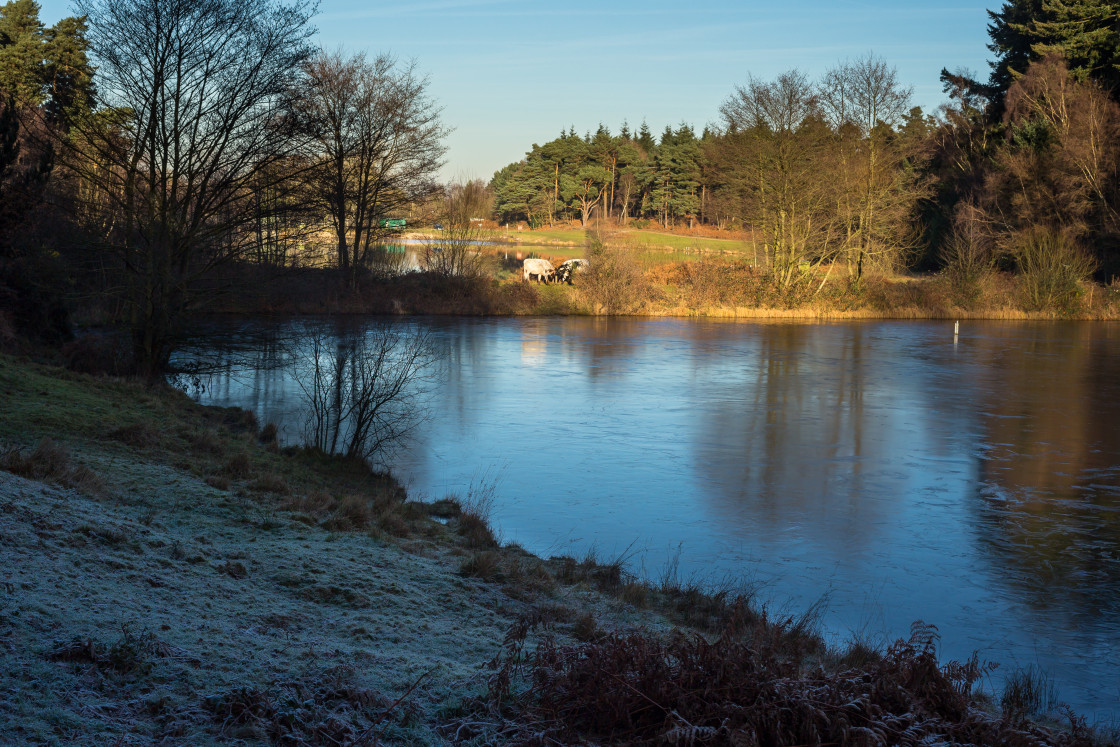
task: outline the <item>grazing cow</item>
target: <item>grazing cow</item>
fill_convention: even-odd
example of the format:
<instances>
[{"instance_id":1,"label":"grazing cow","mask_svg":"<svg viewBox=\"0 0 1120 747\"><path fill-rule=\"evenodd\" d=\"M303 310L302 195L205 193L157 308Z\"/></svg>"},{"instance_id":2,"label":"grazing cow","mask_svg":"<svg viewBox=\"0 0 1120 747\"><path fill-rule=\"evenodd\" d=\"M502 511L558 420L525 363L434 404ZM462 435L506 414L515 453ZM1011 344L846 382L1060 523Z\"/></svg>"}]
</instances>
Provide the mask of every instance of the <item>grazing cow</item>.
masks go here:
<instances>
[{"instance_id":1,"label":"grazing cow","mask_svg":"<svg viewBox=\"0 0 1120 747\"><path fill-rule=\"evenodd\" d=\"M548 282L555 277L556 270L552 264L547 259L533 258L523 260L523 278L525 282L529 282L532 276L536 276L538 282Z\"/></svg>"},{"instance_id":2,"label":"grazing cow","mask_svg":"<svg viewBox=\"0 0 1120 747\"><path fill-rule=\"evenodd\" d=\"M571 285L573 276L576 272L586 270L589 266L587 259L569 259L564 262L557 268L556 275L558 281Z\"/></svg>"}]
</instances>

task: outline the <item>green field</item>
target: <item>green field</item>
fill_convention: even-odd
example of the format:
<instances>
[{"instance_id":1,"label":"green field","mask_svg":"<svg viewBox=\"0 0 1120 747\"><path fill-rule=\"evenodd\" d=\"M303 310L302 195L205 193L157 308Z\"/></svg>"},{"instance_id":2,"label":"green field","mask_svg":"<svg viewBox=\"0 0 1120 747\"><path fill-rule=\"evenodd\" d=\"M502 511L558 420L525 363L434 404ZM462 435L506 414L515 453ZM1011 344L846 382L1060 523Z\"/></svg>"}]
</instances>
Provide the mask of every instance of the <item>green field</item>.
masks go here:
<instances>
[{"instance_id":1,"label":"green field","mask_svg":"<svg viewBox=\"0 0 1120 747\"><path fill-rule=\"evenodd\" d=\"M625 241L642 248L667 250L671 252L716 252L738 254L743 253L747 248L743 240L700 237L644 230L621 230L611 235L616 240ZM586 232L580 229L555 229L500 233L500 238L514 240L521 244L545 244L558 243L580 245L586 242Z\"/></svg>"},{"instance_id":2,"label":"green field","mask_svg":"<svg viewBox=\"0 0 1120 747\"><path fill-rule=\"evenodd\" d=\"M649 231L630 231L623 234L632 244L653 248L659 248L680 251L722 252L738 254L748 250L744 242L738 239L723 239L691 236Z\"/></svg>"}]
</instances>

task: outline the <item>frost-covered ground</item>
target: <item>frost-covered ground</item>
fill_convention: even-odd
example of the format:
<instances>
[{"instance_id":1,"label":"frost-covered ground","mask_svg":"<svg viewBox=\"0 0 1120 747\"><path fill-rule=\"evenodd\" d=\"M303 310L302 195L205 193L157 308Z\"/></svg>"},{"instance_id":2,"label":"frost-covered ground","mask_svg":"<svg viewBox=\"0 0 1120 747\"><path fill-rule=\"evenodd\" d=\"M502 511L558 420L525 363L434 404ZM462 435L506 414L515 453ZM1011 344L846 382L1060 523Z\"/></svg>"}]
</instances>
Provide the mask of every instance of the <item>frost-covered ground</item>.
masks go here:
<instances>
[{"instance_id":1,"label":"frost-covered ground","mask_svg":"<svg viewBox=\"0 0 1120 747\"><path fill-rule=\"evenodd\" d=\"M119 423L76 425L63 444L36 457L32 450L68 416L46 409L46 380L17 376L10 363L0 366L0 385L16 406L0 415L0 452L25 475L43 471L45 482L0 470L0 741L9 744L436 744L445 741L438 728L462 713L461 702L486 690L486 663L498 654L504 636L518 616L548 606L563 632L588 611L605 627L663 623L579 586L528 587L480 580L459 573L464 561L477 555L451 527L413 511L407 525L398 517L384 529L385 517L350 516L350 523L332 532L329 471L307 500L298 469L270 480L283 484L280 493L250 488L262 469L285 469L293 458L256 444L255 432L238 434L216 425L194 457L181 444L196 443L198 423L168 422L149 412L147 429L110 430ZM243 474L229 479L230 451L244 448ZM81 378L70 381L88 394L101 385ZM352 479L338 491L354 491ZM115 417L111 402L103 417ZM149 409L162 400L153 394Z\"/></svg>"},{"instance_id":2,"label":"frost-covered ground","mask_svg":"<svg viewBox=\"0 0 1120 747\"><path fill-rule=\"evenodd\" d=\"M333 716L352 728L373 726L383 742L438 743L431 727L454 714L458 702L484 688L483 664L497 653L505 631L527 604L509 598L498 586L458 576L460 557L433 544L376 540L362 533L334 533L296 521L246 516L236 504L241 500L167 467L135 464L136 486L126 498L103 499L0 472L0 672L0 720L8 724L4 740L69 744L127 744L224 742L231 738L261 739L289 728L275 712L292 711L306 739ZM236 713L239 691L260 691L258 712ZM377 719L424 674L428 673L409 697L375 725Z\"/></svg>"}]
</instances>

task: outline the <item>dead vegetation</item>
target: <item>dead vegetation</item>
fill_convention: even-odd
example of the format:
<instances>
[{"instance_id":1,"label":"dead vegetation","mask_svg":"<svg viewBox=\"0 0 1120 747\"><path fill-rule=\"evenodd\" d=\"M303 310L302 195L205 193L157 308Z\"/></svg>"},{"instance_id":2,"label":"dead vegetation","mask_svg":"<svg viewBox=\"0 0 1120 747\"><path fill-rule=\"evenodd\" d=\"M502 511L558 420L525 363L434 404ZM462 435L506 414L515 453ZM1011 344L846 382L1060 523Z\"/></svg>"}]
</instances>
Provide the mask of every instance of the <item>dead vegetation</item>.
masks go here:
<instances>
[{"instance_id":1,"label":"dead vegetation","mask_svg":"<svg viewBox=\"0 0 1120 747\"><path fill-rule=\"evenodd\" d=\"M73 460L69 449L50 438L43 438L36 447L28 452L13 447L0 452L0 468L26 478L38 480L76 489L89 494L102 494L106 488L103 480L89 468Z\"/></svg>"},{"instance_id":2,"label":"dead vegetation","mask_svg":"<svg viewBox=\"0 0 1120 747\"><path fill-rule=\"evenodd\" d=\"M70 663L92 665L99 670L121 675L138 677L150 673L153 666L153 658L170 656L170 648L149 631L137 634L125 627L120 638L112 644L107 645L89 638L75 638L68 641L58 642L48 655L50 660Z\"/></svg>"},{"instance_id":3,"label":"dead vegetation","mask_svg":"<svg viewBox=\"0 0 1120 747\"><path fill-rule=\"evenodd\" d=\"M376 745L386 722L406 723L419 717L417 709L403 697L393 701L378 692L358 685L353 667L343 665L328 669L315 676L282 682L266 689L244 687L205 697L203 707L211 716L216 734L223 739L250 740L266 739L274 744L323 745Z\"/></svg>"},{"instance_id":4,"label":"dead vegetation","mask_svg":"<svg viewBox=\"0 0 1120 747\"><path fill-rule=\"evenodd\" d=\"M475 711L446 728L456 740L478 737L520 744L612 743L616 744L853 745L999 744L1020 747L1048 745L1088 747L1095 743L1084 722L1069 713L1067 728L1060 730L1000 718L978 707L975 686L991 667L976 660L939 664L936 653L938 636L935 626L915 622L909 639L897 641L877 659L861 667L832 672L807 667L803 651L787 645L794 631L781 622L770 621L767 628L730 623L716 639L679 631L663 637L645 632L589 634L584 642L564 646L547 632L535 650L525 648L526 635L538 624L529 620L511 630L502 655L494 659L488 695L475 704Z\"/></svg>"}]
</instances>

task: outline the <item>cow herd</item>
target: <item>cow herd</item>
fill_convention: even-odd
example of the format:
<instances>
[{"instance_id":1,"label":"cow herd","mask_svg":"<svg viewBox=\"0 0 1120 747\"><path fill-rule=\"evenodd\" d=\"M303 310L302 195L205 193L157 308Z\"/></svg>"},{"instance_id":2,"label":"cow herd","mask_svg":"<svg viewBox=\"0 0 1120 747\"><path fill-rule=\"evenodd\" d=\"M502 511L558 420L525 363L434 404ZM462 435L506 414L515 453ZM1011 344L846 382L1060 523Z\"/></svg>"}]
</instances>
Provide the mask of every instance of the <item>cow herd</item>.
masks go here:
<instances>
[{"instance_id":1,"label":"cow herd","mask_svg":"<svg viewBox=\"0 0 1120 747\"><path fill-rule=\"evenodd\" d=\"M549 260L538 258L530 258L524 260L522 265L523 279L526 283L534 279L541 283L558 282L564 282L570 285L574 274L579 271L586 270L589 266L587 259L568 259L555 268Z\"/></svg>"}]
</instances>

